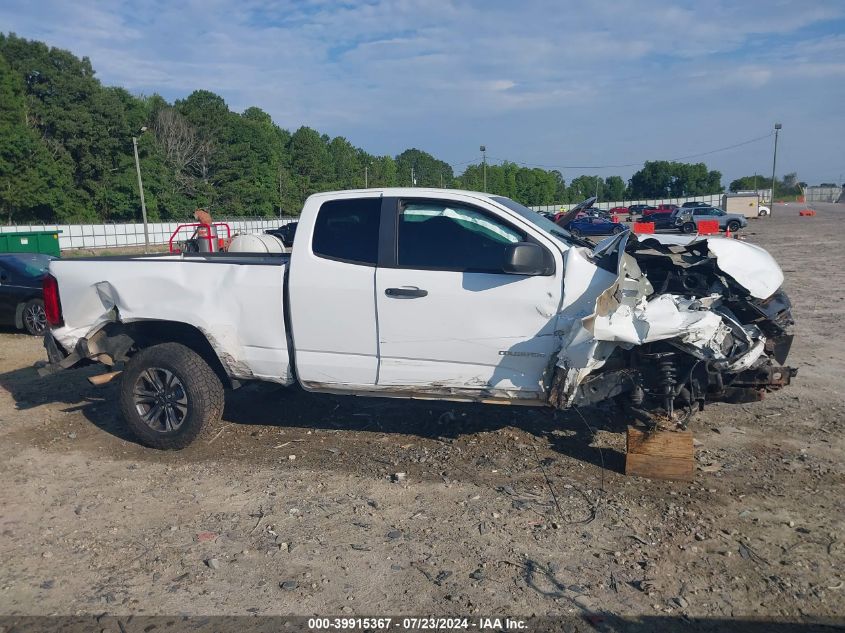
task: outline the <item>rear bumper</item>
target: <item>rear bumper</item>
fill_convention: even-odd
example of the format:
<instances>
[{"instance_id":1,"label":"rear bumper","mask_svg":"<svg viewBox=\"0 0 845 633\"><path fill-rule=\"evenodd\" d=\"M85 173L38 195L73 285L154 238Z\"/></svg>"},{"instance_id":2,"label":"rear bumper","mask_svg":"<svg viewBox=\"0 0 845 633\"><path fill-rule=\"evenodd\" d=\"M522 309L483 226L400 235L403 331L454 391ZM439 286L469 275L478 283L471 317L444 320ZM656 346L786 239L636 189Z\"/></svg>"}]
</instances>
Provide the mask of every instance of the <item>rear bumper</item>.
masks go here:
<instances>
[{"instance_id":1,"label":"rear bumper","mask_svg":"<svg viewBox=\"0 0 845 633\"><path fill-rule=\"evenodd\" d=\"M48 362L39 364L37 368L39 374L43 376L54 373L61 370L70 368L80 363L84 364L99 362L111 367L115 365L116 361L126 361L127 353L134 343L133 339L124 332L110 330L110 323L105 326L77 339L73 346L73 350L68 350L49 330L44 337L44 346L47 352Z\"/></svg>"},{"instance_id":2,"label":"rear bumper","mask_svg":"<svg viewBox=\"0 0 845 633\"><path fill-rule=\"evenodd\" d=\"M36 363L36 367L38 374L42 377L71 367L85 357L79 353L80 344L86 339L81 339L77 345L77 349L69 353L58 343L49 329L44 336L43 344L47 353L48 360L46 364L42 361Z\"/></svg>"},{"instance_id":3,"label":"rear bumper","mask_svg":"<svg viewBox=\"0 0 845 633\"><path fill-rule=\"evenodd\" d=\"M48 329L43 338L43 344L47 353L49 363L54 364L59 363L69 355L60 346L55 339L51 331Z\"/></svg>"}]
</instances>

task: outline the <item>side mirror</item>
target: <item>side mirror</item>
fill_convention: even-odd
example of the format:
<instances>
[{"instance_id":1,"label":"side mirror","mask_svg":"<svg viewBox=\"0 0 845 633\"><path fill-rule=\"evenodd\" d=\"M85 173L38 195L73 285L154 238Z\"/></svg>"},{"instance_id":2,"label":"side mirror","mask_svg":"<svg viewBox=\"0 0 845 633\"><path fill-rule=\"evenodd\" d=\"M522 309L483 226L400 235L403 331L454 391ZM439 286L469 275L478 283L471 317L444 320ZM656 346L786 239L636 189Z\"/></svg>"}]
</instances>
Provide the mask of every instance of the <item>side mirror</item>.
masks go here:
<instances>
[{"instance_id":1,"label":"side mirror","mask_svg":"<svg viewBox=\"0 0 845 633\"><path fill-rule=\"evenodd\" d=\"M527 275L544 275L547 271L547 266L545 254L543 248L536 244L525 242L519 242L506 246L503 268L503 272L510 274Z\"/></svg>"}]
</instances>

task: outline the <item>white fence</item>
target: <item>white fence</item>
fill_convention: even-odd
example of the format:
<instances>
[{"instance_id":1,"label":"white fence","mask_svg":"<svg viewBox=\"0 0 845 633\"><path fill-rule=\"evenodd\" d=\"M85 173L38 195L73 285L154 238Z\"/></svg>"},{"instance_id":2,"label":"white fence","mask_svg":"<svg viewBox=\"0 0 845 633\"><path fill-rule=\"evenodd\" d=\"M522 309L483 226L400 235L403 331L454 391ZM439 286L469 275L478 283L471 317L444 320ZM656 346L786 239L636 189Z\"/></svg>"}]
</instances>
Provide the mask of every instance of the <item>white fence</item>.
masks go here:
<instances>
[{"instance_id":1,"label":"white fence","mask_svg":"<svg viewBox=\"0 0 845 633\"><path fill-rule=\"evenodd\" d=\"M680 206L685 202L695 201L719 207L722 203L723 194L713 194L709 195L678 198L651 199L633 200L628 200L608 202L598 202L594 204L594 208L607 210L614 207L628 207L635 204L645 204L653 206L666 203L667 204L673 203ZM566 211L573 207L576 203L560 204L534 206L530 207L532 210L548 212Z\"/></svg>"},{"instance_id":2,"label":"white fence","mask_svg":"<svg viewBox=\"0 0 845 633\"><path fill-rule=\"evenodd\" d=\"M0 226L0 233L9 233L31 231L59 231L60 249L125 247L144 245L144 225L140 223L123 224L44 225L28 225ZM287 217L279 219L253 218L242 218L230 220L219 220L230 225L232 234L261 233L268 229L277 228L298 218ZM167 244L171 236L179 225L194 222L187 220L180 222L148 223L149 240L150 244ZM183 240L191 237L193 229L183 229L176 239ZM224 228L220 237L226 237Z\"/></svg>"},{"instance_id":3,"label":"white fence","mask_svg":"<svg viewBox=\"0 0 845 633\"><path fill-rule=\"evenodd\" d=\"M805 198L806 202L827 202L831 203L835 202L844 201L843 196L845 192L842 187L831 187L811 186L804 189Z\"/></svg>"}]
</instances>

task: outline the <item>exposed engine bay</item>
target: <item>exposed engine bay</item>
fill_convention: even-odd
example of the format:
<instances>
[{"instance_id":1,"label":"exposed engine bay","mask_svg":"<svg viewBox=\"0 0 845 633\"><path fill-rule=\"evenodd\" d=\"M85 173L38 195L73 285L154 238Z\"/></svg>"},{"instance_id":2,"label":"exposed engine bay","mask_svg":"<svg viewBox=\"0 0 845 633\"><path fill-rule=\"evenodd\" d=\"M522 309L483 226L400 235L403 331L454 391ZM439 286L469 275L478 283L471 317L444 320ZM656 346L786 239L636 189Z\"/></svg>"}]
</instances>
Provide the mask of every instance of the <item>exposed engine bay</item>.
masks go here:
<instances>
[{"instance_id":1,"label":"exposed engine bay","mask_svg":"<svg viewBox=\"0 0 845 633\"><path fill-rule=\"evenodd\" d=\"M565 322L562 347L557 359L549 397L550 403L559 408L589 405L613 398L635 418L646 424L674 423L685 426L696 410L703 410L707 402L750 402L762 399L765 393L787 386L798 370L784 365L793 340L791 303L781 288L783 273L768 253L751 245L720 237L684 239L673 236L637 236L627 233L600 243L592 253L593 263L616 275L616 281L597 296L594 313L578 318L573 315Z\"/></svg>"}]
</instances>

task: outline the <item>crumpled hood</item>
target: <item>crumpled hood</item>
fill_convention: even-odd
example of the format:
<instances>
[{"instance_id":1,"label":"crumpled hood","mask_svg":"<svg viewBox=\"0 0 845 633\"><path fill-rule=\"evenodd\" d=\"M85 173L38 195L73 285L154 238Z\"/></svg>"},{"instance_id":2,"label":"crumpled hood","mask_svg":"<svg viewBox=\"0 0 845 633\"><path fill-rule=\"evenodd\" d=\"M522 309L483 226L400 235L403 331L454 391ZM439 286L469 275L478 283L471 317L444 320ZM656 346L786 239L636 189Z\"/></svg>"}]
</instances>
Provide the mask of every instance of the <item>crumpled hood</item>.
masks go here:
<instances>
[{"instance_id":1,"label":"crumpled hood","mask_svg":"<svg viewBox=\"0 0 845 633\"><path fill-rule=\"evenodd\" d=\"M601 368L616 348L631 349L636 346L662 341L699 357L740 369L752 365L764 351L765 337L755 325L744 326L719 308L724 298L718 289L719 276L728 277L755 299L767 299L778 291L784 280L783 272L768 252L761 248L744 242L718 237L667 235L637 236L624 232L599 242L593 250L574 248L567 252L564 288L569 292L580 288L572 282L585 276L584 268L594 267L590 285L571 304L565 303L558 315L558 330L562 336L562 345L556 361L557 370L549 401L561 408L574 402L580 384L592 373ZM722 343L730 334L744 347L744 352L727 354ZM704 278L695 298L677 284ZM674 290L668 289L671 279L668 274L676 274ZM648 269L655 279L649 280Z\"/></svg>"},{"instance_id":2,"label":"crumpled hood","mask_svg":"<svg viewBox=\"0 0 845 633\"><path fill-rule=\"evenodd\" d=\"M699 242L706 242L708 248L715 256L719 269L731 277L757 299L767 299L781 287L784 281L784 274L774 258L764 249L748 242L717 236L655 234L639 237L640 241L654 240L662 244L686 246ZM612 238L607 238L596 245L596 251L601 250Z\"/></svg>"}]
</instances>

